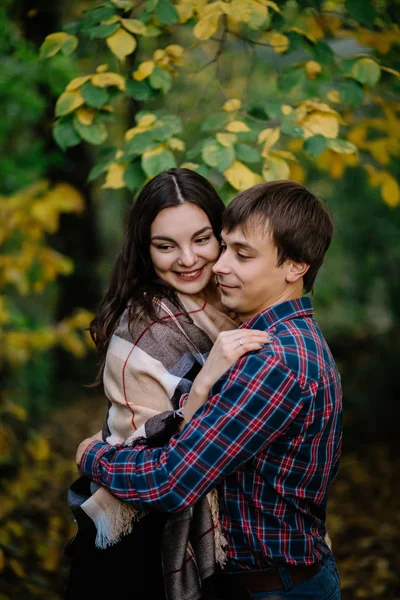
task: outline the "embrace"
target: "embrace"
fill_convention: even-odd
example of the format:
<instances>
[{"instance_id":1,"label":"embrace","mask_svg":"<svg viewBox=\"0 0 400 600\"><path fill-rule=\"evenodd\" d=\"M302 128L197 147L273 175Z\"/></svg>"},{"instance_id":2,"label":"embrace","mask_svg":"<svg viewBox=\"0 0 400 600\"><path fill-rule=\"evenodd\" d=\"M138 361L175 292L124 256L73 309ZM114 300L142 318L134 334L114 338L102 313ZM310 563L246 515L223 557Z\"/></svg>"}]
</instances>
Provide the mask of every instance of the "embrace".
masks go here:
<instances>
[{"instance_id":1,"label":"embrace","mask_svg":"<svg viewBox=\"0 0 400 600\"><path fill-rule=\"evenodd\" d=\"M65 599L81 598L87 583L94 597L109 598L120 591L124 598L158 600L267 600L340 600L340 581L326 528L326 512L329 487L338 472L342 437L342 391L337 367L314 317L310 296L334 232L328 208L305 187L291 180L260 184L238 194L226 208L209 181L193 171L178 168L162 173L145 185L130 211L128 227L104 297L90 329L101 359L97 383L102 384L109 402L103 431L79 444L76 459L82 476L70 487L69 499L79 530L65 550L72 562Z\"/></svg>"}]
</instances>

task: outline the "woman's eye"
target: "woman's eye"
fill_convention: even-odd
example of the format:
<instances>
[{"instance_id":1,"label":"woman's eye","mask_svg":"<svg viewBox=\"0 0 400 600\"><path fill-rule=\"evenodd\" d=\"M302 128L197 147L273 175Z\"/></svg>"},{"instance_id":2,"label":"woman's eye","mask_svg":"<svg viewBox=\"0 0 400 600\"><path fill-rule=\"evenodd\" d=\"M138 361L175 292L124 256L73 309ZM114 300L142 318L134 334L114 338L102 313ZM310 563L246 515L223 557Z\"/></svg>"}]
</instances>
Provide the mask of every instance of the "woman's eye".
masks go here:
<instances>
[{"instance_id":1,"label":"woman's eye","mask_svg":"<svg viewBox=\"0 0 400 600\"><path fill-rule=\"evenodd\" d=\"M168 251L172 249L172 246L166 245L160 245L159 247L158 245L158 250L164 251Z\"/></svg>"},{"instance_id":2,"label":"woman's eye","mask_svg":"<svg viewBox=\"0 0 400 600\"><path fill-rule=\"evenodd\" d=\"M210 236L208 236L206 237L198 238L196 241L196 243L204 243L210 240Z\"/></svg>"}]
</instances>

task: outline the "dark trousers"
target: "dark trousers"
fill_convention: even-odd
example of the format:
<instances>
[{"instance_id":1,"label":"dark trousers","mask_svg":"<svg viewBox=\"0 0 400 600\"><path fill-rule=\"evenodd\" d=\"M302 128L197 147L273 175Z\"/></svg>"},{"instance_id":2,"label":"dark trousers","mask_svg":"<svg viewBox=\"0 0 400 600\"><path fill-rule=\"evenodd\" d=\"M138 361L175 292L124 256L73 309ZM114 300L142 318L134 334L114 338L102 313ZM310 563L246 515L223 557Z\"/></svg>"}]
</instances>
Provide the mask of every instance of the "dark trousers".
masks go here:
<instances>
[{"instance_id":1,"label":"dark trousers","mask_svg":"<svg viewBox=\"0 0 400 600\"><path fill-rule=\"evenodd\" d=\"M65 549L65 553L71 562L70 571L64 596L64 600L75 600L91 598L111 600L118 597L135 600L149 599L154 600L165 600L161 555L161 537L166 517L164 513L152 513L145 516L135 524L132 533L124 537L117 543L105 549L99 549L95 547L96 530L93 524L81 529Z\"/></svg>"}]
</instances>

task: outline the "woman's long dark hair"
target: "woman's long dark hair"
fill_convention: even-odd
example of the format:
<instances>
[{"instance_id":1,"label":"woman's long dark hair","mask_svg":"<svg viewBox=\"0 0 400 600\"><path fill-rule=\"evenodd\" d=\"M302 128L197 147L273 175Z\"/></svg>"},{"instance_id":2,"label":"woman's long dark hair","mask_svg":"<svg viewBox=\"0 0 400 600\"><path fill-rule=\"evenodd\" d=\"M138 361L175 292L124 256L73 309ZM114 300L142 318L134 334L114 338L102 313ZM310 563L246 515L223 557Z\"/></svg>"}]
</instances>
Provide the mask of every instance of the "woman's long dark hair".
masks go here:
<instances>
[{"instance_id":1,"label":"woman's long dark hair","mask_svg":"<svg viewBox=\"0 0 400 600\"><path fill-rule=\"evenodd\" d=\"M130 319L139 314L143 314L151 320L158 320L154 305L154 298L166 297L179 306L175 290L157 276L154 270L150 254L150 232L152 223L161 210L188 202L192 202L201 208L208 217L216 238L220 239L221 226L224 204L211 184L202 176L191 170L182 168L173 168L158 175L145 185L130 211L128 223L123 242L112 271L108 287L98 309L96 316L90 324L89 331L99 354L99 371L94 385L101 384L104 370L107 349L112 335L125 308L129 305L129 315Z\"/></svg>"}]
</instances>

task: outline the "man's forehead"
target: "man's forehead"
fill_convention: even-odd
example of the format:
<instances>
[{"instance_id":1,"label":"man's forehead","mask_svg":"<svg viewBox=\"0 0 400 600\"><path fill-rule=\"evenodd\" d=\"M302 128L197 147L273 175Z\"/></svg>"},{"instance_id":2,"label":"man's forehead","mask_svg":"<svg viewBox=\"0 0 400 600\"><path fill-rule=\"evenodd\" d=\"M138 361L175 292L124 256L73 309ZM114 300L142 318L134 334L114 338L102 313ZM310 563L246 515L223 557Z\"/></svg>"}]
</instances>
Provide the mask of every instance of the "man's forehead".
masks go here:
<instances>
[{"instance_id":1,"label":"man's forehead","mask_svg":"<svg viewBox=\"0 0 400 600\"><path fill-rule=\"evenodd\" d=\"M268 228L268 224L256 222L248 222L244 225L240 225L229 231L222 229L221 236L224 241L229 241L230 244L235 244L256 247L270 240L270 233Z\"/></svg>"}]
</instances>

